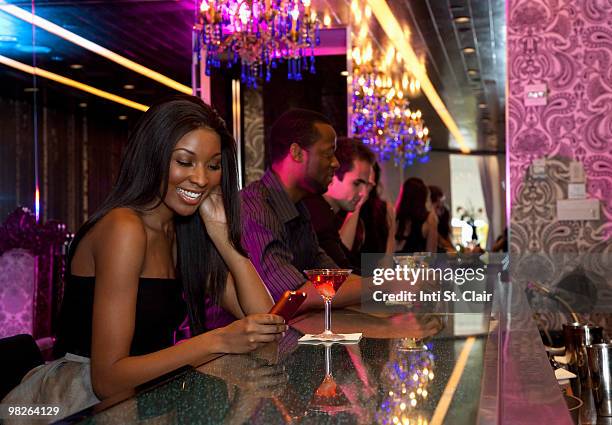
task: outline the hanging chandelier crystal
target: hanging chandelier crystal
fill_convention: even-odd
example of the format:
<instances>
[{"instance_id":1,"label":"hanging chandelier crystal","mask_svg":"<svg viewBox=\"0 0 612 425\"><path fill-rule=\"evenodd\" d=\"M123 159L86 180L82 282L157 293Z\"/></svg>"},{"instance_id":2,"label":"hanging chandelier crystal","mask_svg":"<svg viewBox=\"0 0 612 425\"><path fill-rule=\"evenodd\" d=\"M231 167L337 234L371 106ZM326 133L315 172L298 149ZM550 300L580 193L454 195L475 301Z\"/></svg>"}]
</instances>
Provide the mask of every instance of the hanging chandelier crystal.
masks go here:
<instances>
[{"instance_id":1,"label":"hanging chandelier crystal","mask_svg":"<svg viewBox=\"0 0 612 425\"><path fill-rule=\"evenodd\" d=\"M353 136L359 138L378 154L379 158L384 161L393 159L395 164L404 168L413 164L417 160L426 163L430 149L429 131L425 124L420 110L410 110L408 97L418 95L420 91L420 83L406 68L400 54L395 52L394 47L389 47L384 54L374 50L368 38L368 19L372 16L368 4L362 13L357 0L351 0L352 28L355 45L350 53L352 62L353 75L350 81L352 89L351 122L351 129Z\"/></svg>"},{"instance_id":2,"label":"hanging chandelier crystal","mask_svg":"<svg viewBox=\"0 0 612 425\"><path fill-rule=\"evenodd\" d=\"M271 71L280 63L287 62L289 80L302 80L302 72L315 73L315 65L314 48L320 44L319 34L320 24L317 13L311 10L311 0L202 0L199 12L199 22L196 28L199 33L198 40L206 50L205 66L206 75L210 75L212 68L220 68L222 61L226 61L228 68L241 62L241 80L251 87L257 86L257 79L271 80Z\"/></svg>"},{"instance_id":3,"label":"hanging chandelier crystal","mask_svg":"<svg viewBox=\"0 0 612 425\"><path fill-rule=\"evenodd\" d=\"M415 160L426 162L430 151L429 138L429 131L425 124L420 110L410 110L409 101L404 93L404 86L409 88L410 82L399 85L379 70L383 68L379 65L370 67L355 66L352 81L352 130L354 137L360 138L376 152L381 160L388 160L393 159L397 166L406 167L413 164Z\"/></svg>"}]
</instances>

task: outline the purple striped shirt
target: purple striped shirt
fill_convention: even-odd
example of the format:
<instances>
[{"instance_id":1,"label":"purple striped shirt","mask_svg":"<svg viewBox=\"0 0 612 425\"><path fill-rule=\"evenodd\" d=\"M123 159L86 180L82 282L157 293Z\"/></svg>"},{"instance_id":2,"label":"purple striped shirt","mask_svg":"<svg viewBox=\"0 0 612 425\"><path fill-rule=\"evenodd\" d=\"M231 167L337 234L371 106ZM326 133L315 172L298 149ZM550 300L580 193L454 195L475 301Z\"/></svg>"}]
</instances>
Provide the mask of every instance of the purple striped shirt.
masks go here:
<instances>
[{"instance_id":1,"label":"purple striped shirt","mask_svg":"<svg viewBox=\"0 0 612 425\"><path fill-rule=\"evenodd\" d=\"M301 201L294 205L277 176L269 169L260 180L252 183L241 191L242 205L242 245L276 302L286 290L296 290L308 280L302 270L316 268L337 268L336 264L320 247L311 223L309 212Z\"/></svg>"}]
</instances>

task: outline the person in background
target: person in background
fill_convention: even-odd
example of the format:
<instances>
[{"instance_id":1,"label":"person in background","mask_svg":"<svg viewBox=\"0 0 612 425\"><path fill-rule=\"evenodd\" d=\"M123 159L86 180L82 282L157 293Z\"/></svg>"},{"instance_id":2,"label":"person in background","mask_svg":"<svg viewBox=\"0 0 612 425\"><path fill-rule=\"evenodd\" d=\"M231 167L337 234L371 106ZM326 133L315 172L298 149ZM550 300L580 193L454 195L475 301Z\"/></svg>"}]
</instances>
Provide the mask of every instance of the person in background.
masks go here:
<instances>
[{"instance_id":1,"label":"person in background","mask_svg":"<svg viewBox=\"0 0 612 425\"><path fill-rule=\"evenodd\" d=\"M194 96L178 95L151 106L139 121L129 139L116 184L97 212L79 229L69 249L65 290L59 324L56 352L63 357L49 364L35 368L2 402L17 405L41 404L60 406L64 417L123 390L130 389L185 365L200 365L218 353L246 353L270 341L278 340L287 327L280 316L265 314L273 305L271 296L241 247L240 240L236 147L222 120L212 108ZM207 332L204 316L204 299L212 298L239 319L227 326ZM187 313L193 337L174 346L173 334Z\"/></svg>"},{"instance_id":2,"label":"person in background","mask_svg":"<svg viewBox=\"0 0 612 425\"><path fill-rule=\"evenodd\" d=\"M396 216L397 228L395 236L396 242L396 252L401 253L426 252L434 253L437 252L438 240L438 219L435 211L428 209L429 197L429 192L427 187L421 179L414 177L408 179L404 182L396 207Z\"/></svg>"},{"instance_id":3,"label":"person in background","mask_svg":"<svg viewBox=\"0 0 612 425\"><path fill-rule=\"evenodd\" d=\"M431 209L435 211L438 216L441 216L442 209L445 205L445 195L440 187L433 185L428 186L430 197L430 205Z\"/></svg>"},{"instance_id":4,"label":"person in background","mask_svg":"<svg viewBox=\"0 0 612 425\"><path fill-rule=\"evenodd\" d=\"M380 181L381 175L381 170L379 165L375 162L373 166L369 181L370 183L368 196L360 211L360 216L364 223L365 231L365 237L361 249L361 253L384 253L389 254L393 252L394 248L395 224L395 212L391 203L381 198L382 189L382 185Z\"/></svg>"},{"instance_id":5,"label":"person in background","mask_svg":"<svg viewBox=\"0 0 612 425\"><path fill-rule=\"evenodd\" d=\"M325 194L307 197L304 202L309 211L312 223L321 247L334 261L340 267L353 269L356 274L360 274L360 258L359 249L355 249L356 244L360 246L358 233L363 234L363 224L359 226L359 212L367 197L368 183L374 161L373 153L359 140L350 138L338 138L337 143L336 156L340 164Z\"/></svg>"},{"instance_id":6,"label":"person in background","mask_svg":"<svg viewBox=\"0 0 612 425\"><path fill-rule=\"evenodd\" d=\"M445 203L445 196L441 188L437 186L431 185L429 187L431 206L432 210L435 211L438 218L438 247L437 252L444 253L449 253L456 252L451 240L451 221L450 212Z\"/></svg>"},{"instance_id":7,"label":"person in background","mask_svg":"<svg viewBox=\"0 0 612 425\"><path fill-rule=\"evenodd\" d=\"M497 238L495 242L492 247L492 252L508 252L508 229L509 228L505 227L503 233L499 236Z\"/></svg>"},{"instance_id":8,"label":"person in background","mask_svg":"<svg viewBox=\"0 0 612 425\"><path fill-rule=\"evenodd\" d=\"M282 114L272 125L267 143L267 152L271 166L261 179L250 184L241 191L242 205L242 242L258 272L275 300L279 299L286 290L302 290L308 294L301 310L323 306L322 298L303 273L305 269L326 268L337 268L337 264L321 248L312 226L310 215L303 201L306 197L325 193L339 165L336 155L336 133L328 119L318 112L302 109L292 109ZM342 286L334 298L334 307L355 303L360 300L360 278L352 274Z\"/></svg>"}]
</instances>

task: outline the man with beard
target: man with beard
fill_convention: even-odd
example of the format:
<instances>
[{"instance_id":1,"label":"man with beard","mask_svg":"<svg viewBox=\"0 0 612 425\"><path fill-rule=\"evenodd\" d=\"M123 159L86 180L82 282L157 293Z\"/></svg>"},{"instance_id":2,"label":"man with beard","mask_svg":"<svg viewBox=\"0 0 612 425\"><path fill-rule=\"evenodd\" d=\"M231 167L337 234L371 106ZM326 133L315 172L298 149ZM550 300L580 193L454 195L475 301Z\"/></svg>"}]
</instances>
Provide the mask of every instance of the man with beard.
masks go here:
<instances>
[{"instance_id":1,"label":"man with beard","mask_svg":"<svg viewBox=\"0 0 612 425\"><path fill-rule=\"evenodd\" d=\"M307 300L301 309L322 305L322 299L303 273L305 269L338 267L334 262L320 247L312 226L309 212L302 201L305 197L325 193L339 164L335 155L336 145L336 134L328 118L316 112L302 109L292 109L282 114L272 126L268 140L267 152L269 156L270 167L259 181L254 182L242 190L242 244L276 302L286 290L301 290L307 292ZM334 307L359 302L359 278L353 275L345 283L334 298Z\"/></svg>"}]
</instances>

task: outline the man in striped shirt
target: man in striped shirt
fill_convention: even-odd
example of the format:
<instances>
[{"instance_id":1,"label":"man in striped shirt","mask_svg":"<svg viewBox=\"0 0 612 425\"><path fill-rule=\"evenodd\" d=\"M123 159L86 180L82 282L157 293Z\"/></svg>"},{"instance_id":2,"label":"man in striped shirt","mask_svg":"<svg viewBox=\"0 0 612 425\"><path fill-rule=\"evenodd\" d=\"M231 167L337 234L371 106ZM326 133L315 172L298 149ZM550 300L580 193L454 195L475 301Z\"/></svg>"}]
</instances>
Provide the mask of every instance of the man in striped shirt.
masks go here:
<instances>
[{"instance_id":1,"label":"man in striped shirt","mask_svg":"<svg viewBox=\"0 0 612 425\"><path fill-rule=\"evenodd\" d=\"M242 243L255 267L275 300L279 299L285 290L302 290L307 292L308 297L302 309L322 305L321 298L302 272L306 269L319 268L337 268L336 264L320 247L312 226L309 213L302 201L307 196L325 193L339 164L335 156L336 134L329 120L317 112L301 109L292 109L281 115L272 126L267 148L271 167L260 180L252 183L241 191L242 205ZM335 307L359 302L358 277L351 277L341 288L334 301Z\"/></svg>"}]
</instances>

